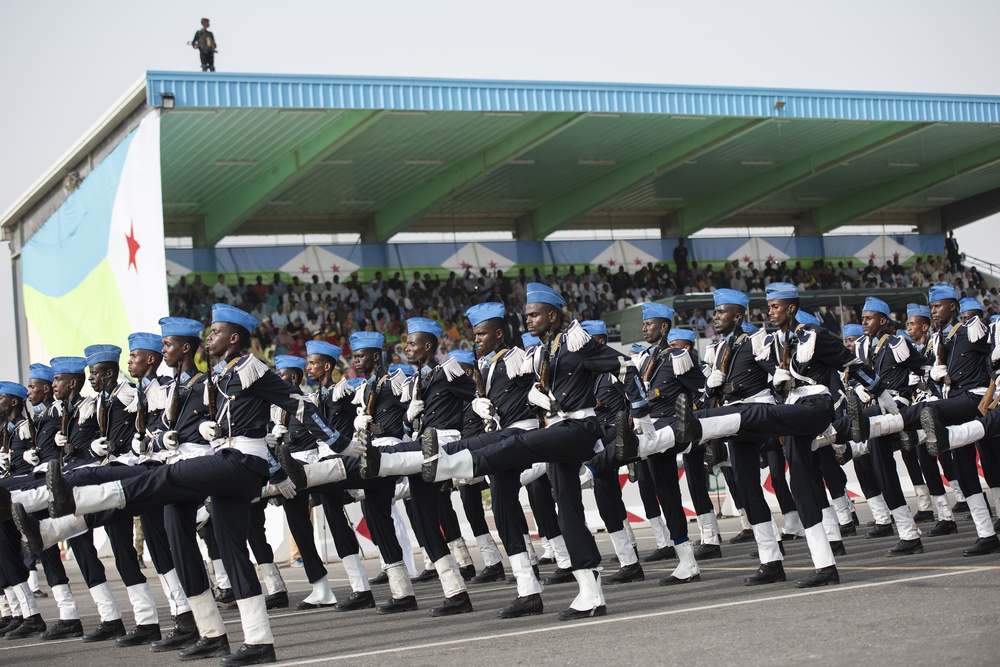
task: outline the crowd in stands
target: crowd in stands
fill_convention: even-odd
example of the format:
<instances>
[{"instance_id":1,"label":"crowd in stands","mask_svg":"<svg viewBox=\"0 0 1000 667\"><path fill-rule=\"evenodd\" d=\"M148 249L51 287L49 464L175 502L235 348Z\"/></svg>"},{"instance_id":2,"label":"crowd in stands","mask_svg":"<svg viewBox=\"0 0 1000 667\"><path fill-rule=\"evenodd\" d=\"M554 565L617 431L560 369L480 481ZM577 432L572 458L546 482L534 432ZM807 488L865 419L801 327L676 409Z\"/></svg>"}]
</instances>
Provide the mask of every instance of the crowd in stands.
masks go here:
<instances>
[{"instance_id":1,"label":"crowd in stands","mask_svg":"<svg viewBox=\"0 0 1000 667\"><path fill-rule=\"evenodd\" d=\"M341 346L349 357L348 336L358 330L376 330L385 334L387 350L393 363L405 362L404 343L405 319L412 316L430 317L441 323L445 331L438 354L443 358L455 345L467 349L472 332L463 312L474 303L497 300L506 304L509 340L516 341L525 330L522 313L528 282L543 282L559 290L567 299L566 316L571 319L596 319L634 305L684 294L709 293L721 287L760 293L768 283L779 281L796 283L802 292L817 290L859 290L865 292L904 287L925 288L934 283L954 284L960 295L979 298L989 315L1000 311L1000 296L975 269L962 267L960 256L921 256L905 268L896 260L879 267L873 260L860 267L851 260L837 263L818 261L807 269L799 263L767 262L761 267L734 261L703 266L675 253L673 265L650 263L631 274L622 267L615 272L605 267L552 267L547 275L538 268L509 275L484 269L443 276L415 272L408 280L397 271L388 280L378 271L372 280L361 282L356 273L343 282L337 277L324 283L314 274L308 282L294 276L289 283L277 272L268 283L258 274L249 285L244 275L235 281L223 274L210 286L197 274L190 282L184 277L170 288L170 314L209 322L212 303L226 302L252 313L261 323L252 342L254 351L265 360L277 354L304 355L305 341L317 338ZM712 338L711 311L677 312L675 326L693 328L706 337ZM842 313L836 308L823 307L818 313L827 327L839 333L841 323L857 322L859 314L849 307ZM762 324L765 313L752 312L751 321Z\"/></svg>"}]
</instances>

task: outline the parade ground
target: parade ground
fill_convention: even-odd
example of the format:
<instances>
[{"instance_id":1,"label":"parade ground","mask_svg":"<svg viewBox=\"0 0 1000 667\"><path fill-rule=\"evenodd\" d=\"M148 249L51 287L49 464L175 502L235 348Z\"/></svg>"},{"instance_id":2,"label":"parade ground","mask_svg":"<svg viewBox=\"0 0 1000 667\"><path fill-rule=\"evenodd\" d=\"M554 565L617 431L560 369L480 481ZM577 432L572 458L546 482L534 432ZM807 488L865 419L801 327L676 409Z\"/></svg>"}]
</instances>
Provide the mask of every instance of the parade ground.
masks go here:
<instances>
[{"instance_id":1,"label":"parade ground","mask_svg":"<svg viewBox=\"0 0 1000 667\"><path fill-rule=\"evenodd\" d=\"M788 583L749 588L741 583L759 564L748 556L754 543L731 545L727 540L739 531L738 519L723 519L723 558L702 562L702 582L661 588L657 580L670 573L676 561L644 564L646 582L604 587L609 615L583 622L560 623L555 613L569 604L577 589L572 583L545 587L545 615L513 620L496 619L496 611L516 596L513 585L491 584L469 588L476 612L443 619L430 618L428 610L442 599L437 581L414 585L421 610L394 616L378 616L371 610L340 614L327 609L297 612L293 606L311 590L301 569L281 568L293 608L270 612L280 664L420 665L638 665L661 664L728 665L951 665L996 665L1000 641L1000 610L995 599L1000 584L1000 557L965 559L960 552L975 541L973 523L959 518L959 535L924 539L925 554L892 559L884 555L896 538L866 539L863 524L857 536L844 539L848 555L838 558L841 585L801 591L791 581L813 570L804 540L788 543L785 564ZM105 643L84 644L80 639L52 642L30 640L0 641L0 664L90 667L109 664L175 665L179 662L175 653L153 653L144 648L118 648ZM72 559L66 564L87 631L99 622ZM234 651L242 640L238 612L223 611ZM165 630L169 625L166 603L151 567L147 567ZM330 564L331 582L338 596L349 589L340 564ZM104 560L117 600L127 606L127 597L110 560ZM653 551L653 537L648 529L636 530L641 556ZM607 533L597 535L605 564L615 562ZM44 619L58 617L53 599L39 600ZM389 597L388 586L375 586L377 602ZM862 523L871 518L865 505L857 506ZM367 560L369 576L377 574L378 560ZM131 612L123 609L126 626L132 627ZM544 566L543 575L555 566Z\"/></svg>"}]
</instances>

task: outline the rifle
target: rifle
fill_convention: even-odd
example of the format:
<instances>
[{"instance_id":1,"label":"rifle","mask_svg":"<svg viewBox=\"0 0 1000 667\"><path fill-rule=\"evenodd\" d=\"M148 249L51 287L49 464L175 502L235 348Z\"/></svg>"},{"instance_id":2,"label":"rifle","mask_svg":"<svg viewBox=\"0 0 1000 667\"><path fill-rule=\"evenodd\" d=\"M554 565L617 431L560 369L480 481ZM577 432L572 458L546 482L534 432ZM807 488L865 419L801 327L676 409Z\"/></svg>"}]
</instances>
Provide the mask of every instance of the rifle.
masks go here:
<instances>
[{"instance_id":1,"label":"rifle","mask_svg":"<svg viewBox=\"0 0 1000 667\"><path fill-rule=\"evenodd\" d=\"M794 330L790 330L788 339L785 343L782 352L782 357L780 362L778 368L786 371L790 369L791 361L791 357L792 339L795 335ZM779 402L783 404L786 402L790 390L787 382L783 384L779 397ZM783 448L786 442L786 436L780 435L779 440Z\"/></svg>"},{"instance_id":2,"label":"rifle","mask_svg":"<svg viewBox=\"0 0 1000 667\"><path fill-rule=\"evenodd\" d=\"M181 388L179 367L176 371L171 395L171 399L165 410L165 424L168 430L173 430L178 420L181 406L180 395Z\"/></svg>"},{"instance_id":3,"label":"rifle","mask_svg":"<svg viewBox=\"0 0 1000 667\"><path fill-rule=\"evenodd\" d=\"M375 383L371 386L371 392L365 405L364 414L374 418L375 412L375 405L380 388L388 374L387 368L383 361L383 352L380 350L373 367L371 376ZM364 437L366 443L371 443L374 437L381 436L384 431L381 425L376 424L373 419L368 424Z\"/></svg>"},{"instance_id":4,"label":"rifle","mask_svg":"<svg viewBox=\"0 0 1000 667\"><path fill-rule=\"evenodd\" d=\"M938 333L937 343L935 347L936 363L938 365L947 366L947 361L944 346L946 339L942 329ZM946 387L950 386L951 382L951 377L946 375L943 384Z\"/></svg>"},{"instance_id":5,"label":"rifle","mask_svg":"<svg viewBox=\"0 0 1000 667\"><path fill-rule=\"evenodd\" d=\"M737 339L734 337L726 346L718 369L727 377L729 372L734 354L735 343ZM722 403L723 396L725 395L725 384L719 386L713 397L713 407L719 407Z\"/></svg>"},{"instance_id":6,"label":"rifle","mask_svg":"<svg viewBox=\"0 0 1000 667\"><path fill-rule=\"evenodd\" d=\"M281 419L281 425L285 427L285 432L281 440L281 444L287 445L290 440L290 432L288 431L288 427L290 423L291 415L290 411L286 410L282 410Z\"/></svg>"},{"instance_id":7,"label":"rifle","mask_svg":"<svg viewBox=\"0 0 1000 667\"><path fill-rule=\"evenodd\" d=\"M67 442L63 449L62 455L71 456L73 452L72 444L68 441L69 431L73 416L75 407L69 399L63 402L64 404L62 413L60 434L67 438Z\"/></svg>"},{"instance_id":8,"label":"rifle","mask_svg":"<svg viewBox=\"0 0 1000 667\"><path fill-rule=\"evenodd\" d=\"M419 369L415 377L415 383L412 400L423 400L423 393L422 384L423 378L421 369L420 371ZM422 415L416 418L413 423L413 435L418 437L422 430Z\"/></svg>"},{"instance_id":9,"label":"rifle","mask_svg":"<svg viewBox=\"0 0 1000 667\"><path fill-rule=\"evenodd\" d=\"M97 415L99 434L99 438L107 438L109 429L110 407L110 396L106 399L103 389L98 397L98 404ZM109 442L109 448L108 453L102 461L102 465L108 465L110 462L111 451Z\"/></svg>"},{"instance_id":10,"label":"rifle","mask_svg":"<svg viewBox=\"0 0 1000 667\"><path fill-rule=\"evenodd\" d=\"M10 425L4 417L2 429L2 438L0 438L0 447L8 460L7 467L0 476L3 478L9 477L12 473L13 469L13 465L10 460Z\"/></svg>"},{"instance_id":11,"label":"rifle","mask_svg":"<svg viewBox=\"0 0 1000 667\"><path fill-rule=\"evenodd\" d=\"M478 345L473 342L474 364L473 375L476 386L477 395L480 397L485 398L487 393L485 381L479 363L480 358L478 354Z\"/></svg>"},{"instance_id":12,"label":"rifle","mask_svg":"<svg viewBox=\"0 0 1000 667\"><path fill-rule=\"evenodd\" d=\"M539 385L542 391L547 392L552 400L550 411L554 413L561 412L561 406L551 391L552 385L552 371L551 362L552 348L557 336L550 330L548 335L548 339L545 345L539 371ZM539 410L539 425L543 428L547 425L547 421L544 410Z\"/></svg>"},{"instance_id":13,"label":"rifle","mask_svg":"<svg viewBox=\"0 0 1000 667\"><path fill-rule=\"evenodd\" d=\"M41 458L41 450L37 443L36 435L37 435L36 425L32 416L31 411L27 409L27 405L25 405L25 412L28 423L29 433L35 453Z\"/></svg>"},{"instance_id":14,"label":"rifle","mask_svg":"<svg viewBox=\"0 0 1000 667\"><path fill-rule=\"evenodd\" d=\"M142 443L147 434L148 410L148 402L142 385L143 375L139 374L136 379L137 397L136 432L140 439L140 455L146 456L150 454L149 447L149 443Z\"/></svg>"}]
</instances>

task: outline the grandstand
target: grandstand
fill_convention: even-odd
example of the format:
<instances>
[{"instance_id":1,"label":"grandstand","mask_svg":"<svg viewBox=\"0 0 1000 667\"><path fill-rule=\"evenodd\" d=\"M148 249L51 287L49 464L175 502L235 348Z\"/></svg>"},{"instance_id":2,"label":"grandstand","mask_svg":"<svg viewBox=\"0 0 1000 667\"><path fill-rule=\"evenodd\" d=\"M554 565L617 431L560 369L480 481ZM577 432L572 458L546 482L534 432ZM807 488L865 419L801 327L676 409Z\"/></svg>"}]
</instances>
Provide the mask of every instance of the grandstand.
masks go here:
<instances>
[{"instance_id":1,"label":"grandstand","mask_svg":"<svg viewBox=\"0 0 1000 667\"><path fill-rule=\"evenodd\" d=\"M969 260L962 269L947 260L940 271L913 271L916 262L941 262L945 232L1000 211L1000 97L632 85L148 72L97 125L3 215L2 225L14 258L20 364L77 351L97 339L121 342L130 330L151 328L169 307L166 287L184 276L213 284L219 272L254 283L256 277L346 282L355 271L366 284L380 272L446 284L449 272L486 269L490 283L539 269L544 280L556 266L561 272L626 273L654 264L636 293L618 288L594 313L623 323L623 336L630 336L627 315L613 314L645 298L682 298L692 319L701 303L692 293L738 271L753 291L752 261L762 285L767 270L804 281L824 306L850 306L853 289L869 282L839 276L838 262L862 272L871 258L880 270L872 288L903 289L946 277L990 301L992 266ZM220 248L226 238L277 234L328 235L326 244L284 248ZM854 224L911 230L912 234L826 236L832 231ZM441 242L440 234L504 233L509 241ZM718 226L751 229L750 237L723 239L689 237ZM557 241L553 234L565 229L606 232L604 241ZM437 233L435 244L393 243L401 232ZM686 238L691 266L682 272L672 254L679 238ZM621 230L646 230L646 240L621 240ZM787 236L756 236L752 229L792 229ZM476 294L458 294L453 309ZM831 286L848 292L818 294Z\"/></svg>"}]
</instances>

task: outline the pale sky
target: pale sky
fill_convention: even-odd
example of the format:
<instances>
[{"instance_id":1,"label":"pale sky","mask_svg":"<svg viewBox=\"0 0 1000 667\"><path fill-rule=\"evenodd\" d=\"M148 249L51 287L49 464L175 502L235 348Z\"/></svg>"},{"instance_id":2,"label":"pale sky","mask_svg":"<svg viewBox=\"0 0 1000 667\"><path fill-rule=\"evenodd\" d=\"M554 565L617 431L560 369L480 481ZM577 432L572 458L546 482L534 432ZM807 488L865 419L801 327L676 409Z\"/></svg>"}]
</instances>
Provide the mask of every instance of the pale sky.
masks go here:
<instances>
[{"instance_id":1,"label":"pale sky","mask_svg":"<svg viewBox=\"0 0 1000 667\"><path fill-rule=\"evenodd\" d=\"M507 0L489 3L472 0L382 0L344 1L176 0L160 3L113 0L36 0L31 3L0 0L0 148L0 211L5 209L64 153L147 70L199 70L197 53L188 45L203 15L210 18L219 46L216 62L219 71L680 84L1000 95L996 65L1000 60L1000 3L995 0L836 0L755 0L675 1ZM962 228L956 233L964 252L1000 264L1000 216Z\"/></svg>"}]
</instances>

